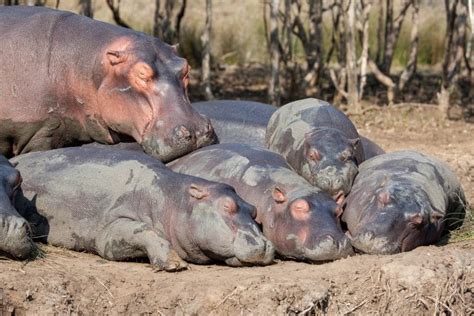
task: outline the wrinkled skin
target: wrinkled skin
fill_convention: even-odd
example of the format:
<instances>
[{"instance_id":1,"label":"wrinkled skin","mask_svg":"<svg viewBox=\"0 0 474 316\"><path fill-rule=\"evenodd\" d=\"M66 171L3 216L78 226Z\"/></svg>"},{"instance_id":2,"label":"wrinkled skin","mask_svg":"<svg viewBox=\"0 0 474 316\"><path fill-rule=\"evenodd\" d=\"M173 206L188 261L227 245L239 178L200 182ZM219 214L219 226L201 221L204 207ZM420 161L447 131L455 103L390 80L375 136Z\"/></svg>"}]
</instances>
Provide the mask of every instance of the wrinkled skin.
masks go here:
<instances>
[{"instance_id":1,"label":"wrinkled skin","mask_svg":"<svg viewBox=\"0 0 474 316\"><path fill-rule=\"evenodd\" d=\"M265 149L241 144L220 144L203 148L170 163L169 167L174 171L228 184L234 187L239 195L245 200L255 206L257 214L256 219L257 223L261 224L264 235L273 243L279 255L285 258L316 262L338 259L352 254L352 248L347 237L342 230L339 223L339 218L343 209L330 196L311 185L301 177L294 173L282 157ZM344 196L340 196L338 202L342 205Z\"/></svg>"},{"instance_id":2,"label":"wrinkled skin","mask_svg":"<svg viewBox=\"0 0 474 316\"><path fill-rule=\"evenodd\" d=\"M432 244L438 241L443 234L462 225L466 203L463 191L458 180L445 164L435 159L413 151L402 151L377 156L360 165L360 171L354 183L353 189L347 198L343 217L352 239L351 244L359 251L372 254L389 254L412 250L418 246Z\"/></svg>"},{"instance_id":3,"label":"wrinkled skin","mask_svg":"<svg viewBox=\"0 0 474 316\"><path fill-rule=\"evenodd\" d=\"M319 187L333 196L337 197L342 193L347 195L351 188L353 180L357 172L357 167L364 159L364 150L360 143L360 139L356 129L350 120L341 112L326 102L320 100L309 98L290 103L277 110L271 117L267 127L266 136L266 144L269 149L282 155L295 170L312 184Z\"/></svg>"},{"instance_id":4,"label":"wrinkled skin","mask_svg":"<svg viewBox=\"0 0 474 316\"><path fill-rule=\"evenodd\" d=\"M29 226L25 219L21 217L12 204L12 200L20 186L22 179L19 172L2 156L0 156L0 252L4 253L11 257L18 259L24 259L31 256L35 247L30 237Z\"/></svg>"},{"instance_id":5,"label":"wrinkled skin","mask_svg":"<svg viewBox=\"0 0 474 316\"><path fill-rule=\"evenodd\" d=\"M38 7L0 7L0 39L4 47L0 52L0 96L0 153L10 157L33 151L45 150L93 142L112 144L132 139L139 143L145 152L163 161L168 161L216 141L216 137L209 120L192 109L187 94L188 76L190 68L186 60L177 56L175 47L165 44L158 39L135 31L104 23L70 13Z\"/></svg>"},{"instance_id":6,"label":"wrinkled skin","mask_svg":"<svg viewBox=\"0 0 474 316\"><path fill-rule=\"evenodd\" d=\"M263 235L251 217L254 212L253 207L242 200L230 186L174 173L152 157L137 152L91 148L64 148L45 152L31 153L14 158L18 168L25 176L22 188L23 194L18 196L15 203L19 212L33 224L35 236L44 236L41 241L78 251L86 251L96 253L109 260L127 260L138 257L147 257L158 270L174 271L186 268L186 261L203 264L221 260L231 266L252 265L264 265L273 262L274 247Z\"/></svg>"}]
</instances>

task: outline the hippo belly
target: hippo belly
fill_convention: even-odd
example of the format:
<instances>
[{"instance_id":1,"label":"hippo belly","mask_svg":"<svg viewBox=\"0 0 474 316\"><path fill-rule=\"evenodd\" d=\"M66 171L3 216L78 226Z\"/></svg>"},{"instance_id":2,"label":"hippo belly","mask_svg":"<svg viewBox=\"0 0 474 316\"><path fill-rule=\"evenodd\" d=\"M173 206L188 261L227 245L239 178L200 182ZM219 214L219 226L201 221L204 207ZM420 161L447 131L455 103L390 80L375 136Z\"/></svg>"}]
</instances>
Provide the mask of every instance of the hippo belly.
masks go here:
<instances>
[{"instance_id":1,"label":"hippo belly","mask_svg":"<svg viewBox=\"0 0 474 316\"><path fill-rule=\"evenodd\" d=\"M361 164L353 188L346 201L346 206L342 219L346 224L352 239L353 246L360 251L373 254L387 254L410 250L418 246L432 244L438 241L444 233L457 228L461 225L466 211L466 203L464 193L459 181L455 175L446 164L436 159L414 151L401 151L379 155Z\"/></svg>"},{"instance_id":2,"label":"hippo belly","mask_svg":"<svg viewBox=\"0 0 474 316\"><path fill-rule=\"evenodd\" d=\"M32 255L35 247L30 237L30 233L28 223L17 211L12 204L12 199L21 184L21 177L19 172L9 163L7 159L0 155L0 253L4 253L9 256L18 259L24 259Z\"/></svg>"},{"instance_id":3,"label":"hippo belly","mask_svg":"<svg viewBox=\"0 0 474 316\"><path fill-rule=\"evenodd\" d=\"M92 252L110 260L127 260L138 257L148 257L151 263L159 269L170 271L179 270L187 266L181 259L197 263L207 263L218 259L231 265L256 264L269 264L273 258L273 247L264 237L250 215L250 206L239 198L231 187L172 172L160 162L144 154L133 151L75 147L21 155L13 159L20 171L25 175L21 194L17 196L15 203L19 212L27 218L35 229L34 234L50 244L75 250Z\"/></svg>"},{"instance_id":4,"label":"hippo belly","mask_svg":"<svg viewBox=\"0 0 474 316\"><path fill-rule=\"evenodd\" d=\"M192 103L193 108L203 115L210 119L220 143L239 143L263 147L265 146L265 138L266 128L271 115L275 112L276 108L270 105L262 103L250 101L216 100L211 101L199 102Z\"/></svg>"}]
</instances>

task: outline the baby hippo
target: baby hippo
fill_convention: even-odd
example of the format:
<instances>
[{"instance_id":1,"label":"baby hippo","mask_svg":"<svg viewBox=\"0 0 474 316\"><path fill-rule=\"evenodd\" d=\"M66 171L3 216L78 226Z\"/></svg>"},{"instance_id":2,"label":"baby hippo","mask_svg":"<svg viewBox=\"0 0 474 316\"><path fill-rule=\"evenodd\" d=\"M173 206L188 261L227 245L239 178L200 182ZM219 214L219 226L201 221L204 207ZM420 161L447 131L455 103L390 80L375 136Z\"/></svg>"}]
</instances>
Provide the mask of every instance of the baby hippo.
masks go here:
<instances>
[{"instance_id":1,"label":"baby hippo","mask_svg":"<svg viewBox=\"0 0 474 316\"><path fill-rule=\"evenodd\" d=\"M31 222L36 236L45 236L44 242L74 250L93 252L109 260L123 260L147 256L150 262L159 269L170 271L183 269L187 264L181 260L202 264L217 260L232 266L269 264L273 261L274 249L271 243L264 237L251 216L255 211L253 207L242 200L230 186L172 172L159 161L142 153L135 152L94 148L66 148L26 154L14 158L18 168L25 176L22 188L23 194L16 198L17 209Z\"/></svg>"},{"instance_id":2,"label":"baby hippo","mask_svg":"<svg viewBox=\"0 0 474 316\"><path fill-rule=\"evenodd\" d=\"M19 172L12 166L6 158L0 155L0 251L14 258L23 259L30 256L35 248L30 236L28 223L25 219L21 217L12 204L12 200L20 186L22 179Z\"/></svg>"},{"instance_id":3,"label":"baby hippo","mask_svg":"<svg viewBox=\"0 0 474 316\"><path fill-rule=\"evenodd\" d=\"M360 143L359 135L354 125L343 113L326 102L312 98L308 98L290 103L277 110L271 117L267 127L266 136L266 145L272 151L281 154L292 167L309 182L336 197L350 192L353 180L358 171L358 166L364 159L364 151Z\"/></svg>"},{"instance_id":4,"label":"baby hippo","mask_svg":"<svg viewBox=\"0 0 474 316\"><path fill-rule=\"evenodd\" d=\"M342 212L341 206L336 203L330 196L310 184L291 170L289 166L281 156L264 149L241 144L221 144L210 146L194 152L168 164L174 171L205 178L212 181L222 182L233 186L241 197L256 207L257 214L256 221L262 225L264 235L271 240L279 254L283 257L314 262L333 260L352 254L352 248L348 239L339 225L339 218ZM340 197L338 202L342 204L344 197Z\"/></svg>"},{"instance_id":5,"label":"baby hippo","mask_svg":"<svg viewBox=\"0 0 474 316\"><path fill-rule=\"evenodd\" d=\"M457 178L445 163L423 154L412 151L400 151L377 156L361 164L351 192L348 196L343 218L352 237L352 243L355 248L363 252L373 254L390 254L413 249L421 245L427 245L437 242L443 233L461 226L464 218L466 203L463 190Z\"/></svg>"}]
</instances>

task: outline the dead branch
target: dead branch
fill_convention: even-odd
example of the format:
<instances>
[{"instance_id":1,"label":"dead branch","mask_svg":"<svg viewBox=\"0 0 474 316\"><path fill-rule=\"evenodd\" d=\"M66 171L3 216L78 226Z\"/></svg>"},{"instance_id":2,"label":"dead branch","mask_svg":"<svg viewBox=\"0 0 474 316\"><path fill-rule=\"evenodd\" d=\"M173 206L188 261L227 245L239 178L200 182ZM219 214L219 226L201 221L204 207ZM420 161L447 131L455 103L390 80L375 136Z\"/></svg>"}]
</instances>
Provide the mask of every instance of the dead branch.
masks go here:
<instances>
[{"instance_id":1,"label":"dead branch","mask_svg":"<svg viewBox=\"0 0 474 316\"><path fill-rule=\"evenodd\" d=\"M115 1L113 0L107 0L106 2L110 10L112 11L113 17L114 20L117 25L128 28L132 28L121 18L120 13L120 4L121 0L117 0L117 5L116 7L114 3Z\"/></svg>"}]
</instances>

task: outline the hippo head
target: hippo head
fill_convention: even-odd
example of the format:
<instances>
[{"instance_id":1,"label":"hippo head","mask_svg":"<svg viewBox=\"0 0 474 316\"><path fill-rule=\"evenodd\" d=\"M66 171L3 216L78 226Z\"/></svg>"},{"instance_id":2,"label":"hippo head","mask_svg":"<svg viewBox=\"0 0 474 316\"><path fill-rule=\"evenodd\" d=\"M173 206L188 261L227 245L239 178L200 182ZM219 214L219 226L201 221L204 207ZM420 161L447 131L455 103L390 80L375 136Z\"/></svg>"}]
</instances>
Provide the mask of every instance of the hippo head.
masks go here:
<instances>
[{"instance_id":1,"label":"hippo head","mask_svg":"<svg viewBox=\"0 0 474 316\"><path fill-rule=\"evenodd\" d=\"M22 180L19 172L4 158L0 156L0 252L4 252L16 258L23 259L31 255L34 248L34 244L31 239L29 226L26 220L20 216L12 204L15 195L21 184Z\"/></svg>"},{"instance_id":2,"label":"hippo head","mask_svg":"<svg viewBox=\"0 0 474 316\"><path fill-rule=\"evenodd\" d=\"M274 248L271 242L266 239L253 219L256 215L255 208L240 198L231 186L196 179L187 187L187 197L182 197L187 201L185 206L188 211L176 226L180 226L171 235L173 246L177 250L181 257L192 262L204 263L214 260L222 261L231 266L254 265L266 265L273 262Z\"/></svg>"},{"instance_id":3,"label":"hippo head","mask_svg":"<svg viewBox=\"0 0 474 316\"><path fill-rule=\"evenodd\" d=\"M374 194L364 194L350 193L344 215L354 212L359 214L357 222L347 221L352 245L355 249L365 253L376 254L391 254L411 250L419 246L432 243L439 239L443 230L443 212L439 210L434 210L426 193L419 187L408 183L401 185L393 186L385 185L377 189Z\"/></svg>"},{"instance_id":4,"label":"hippo head","mask_svg":"<svg viewBox=\"0 0 474 316\"><path fill-rule=\"evenodd\" d=\"M273 243L277 252L284 257L313 262L333 260L350 255L354 252L349 240L340 227L339 218L342 213L342 208L329 196L322 192L314 192L294 193L289 196L279 187L274 187L272 195L273 201L270 212L263 211L261 218L260 213L256 220L262 223L264 233Z\"/></svg>"},{"instance_id":5,"label":"hippo head","mask_svg":"<svg viewBox=\"0 0 474 316\"><path fill-rule=\"evenodd\" d=\"M128 38L121 38L108 46L104 52L102 63L105 69L105 77L102 81L99 89L100 113L107 126L118 134L131 136L141 145L144 151L162 161L167 162L203 146L216 142L216 136L209 119L201 115L192 108L187 95L190 67L185 59L177 56L175 47L163 43L156 39L154 41L132 40Z\"/></svg>"},{"instance_id":6,"label":"hippo head","mask_svg":"<svg viewBox=\"0 0 474 316\"><path fill-rule=\"evenodd\" d=\"M359 138L353 139L348 139L340 130L329 128L323 129L316 129L306 133L303 146L303 155L301 169L304 177L311 183L336 198L342 195L347 195L351 189L353 181L358 171L355 151L360 142Z\"/></svg>"}]
</instances>

